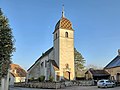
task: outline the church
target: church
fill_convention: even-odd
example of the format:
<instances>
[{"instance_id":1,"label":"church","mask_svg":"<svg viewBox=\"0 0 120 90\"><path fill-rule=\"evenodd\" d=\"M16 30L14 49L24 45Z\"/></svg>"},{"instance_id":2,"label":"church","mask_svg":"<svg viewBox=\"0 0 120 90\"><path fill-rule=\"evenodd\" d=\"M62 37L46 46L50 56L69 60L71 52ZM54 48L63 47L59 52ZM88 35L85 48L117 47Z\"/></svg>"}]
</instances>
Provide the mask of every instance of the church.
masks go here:
<instances>
[{"instance_id":1,"label":"church","mask_svg":"<svg viewBox=\"0 0 120 90\"><path fill-rule=\"evenodd\" d=\"M45 80L49 80L50 76L51 78L52 76L54 81L69 80L75 80L75 74L74 57L74 31L72 27L72 23L64 16L64 9L62 12L62 15L60 19L57 23L54 30L53 35L53 47L52 47L44 53L42 55L27 71L28 71L27 78L28 79L32 78L36 79L40 77L41 76L45 76Z\"/></svg>"}]
</instances>

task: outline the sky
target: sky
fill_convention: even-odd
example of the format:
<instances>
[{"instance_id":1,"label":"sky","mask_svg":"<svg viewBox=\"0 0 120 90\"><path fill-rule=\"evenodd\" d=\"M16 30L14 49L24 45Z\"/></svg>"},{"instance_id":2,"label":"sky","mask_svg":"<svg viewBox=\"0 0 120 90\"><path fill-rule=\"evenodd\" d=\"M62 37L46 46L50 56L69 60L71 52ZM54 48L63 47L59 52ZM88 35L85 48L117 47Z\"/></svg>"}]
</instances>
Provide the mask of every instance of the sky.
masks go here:
<instances>
[{"instance_id":1,"label":"sky","mask_svg":"<svg viewBox=\"0 0 120 90\"><path fill-rule=\"evenodd\" d=\"M2 10L5 16L9 19L9 23L16 41L15 42L16 52L13 53L12 62L18 64L27 70L41 55L44 52L53 46L53 34L52 34L55 28L55 26L57 22L61 17L62 10L62 6L64 3L65 17L68 19L72 22L73 28L75 32L74 35L74 44L76 48L83 56L86 61L86 66L91 64L96 66L103 67L107 65L112 59L116 57L118 52L117 52L120 47L120 0L0 0L0 8L2 8Z\"/></svg>"}]
</instances>

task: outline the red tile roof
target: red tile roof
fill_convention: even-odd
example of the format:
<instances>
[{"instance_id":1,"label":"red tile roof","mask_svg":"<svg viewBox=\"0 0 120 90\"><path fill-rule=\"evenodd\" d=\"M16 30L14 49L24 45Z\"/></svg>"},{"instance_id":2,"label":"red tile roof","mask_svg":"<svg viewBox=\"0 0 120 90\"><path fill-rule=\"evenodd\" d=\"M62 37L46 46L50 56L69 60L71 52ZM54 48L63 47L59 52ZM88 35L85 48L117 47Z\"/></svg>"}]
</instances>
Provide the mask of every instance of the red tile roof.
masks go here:
<instances>
[{"instance_id":1,"label":"red tile roof","mask_svg":"<svg viewBox=\"0 0 120 90\"><path fill-rule=\"evenodd\" d=\"M16 77L26 77L26 73L27 74L25 70L18 65L16 64L10 64L11 73Z\"/></svg>"}]
</instances>

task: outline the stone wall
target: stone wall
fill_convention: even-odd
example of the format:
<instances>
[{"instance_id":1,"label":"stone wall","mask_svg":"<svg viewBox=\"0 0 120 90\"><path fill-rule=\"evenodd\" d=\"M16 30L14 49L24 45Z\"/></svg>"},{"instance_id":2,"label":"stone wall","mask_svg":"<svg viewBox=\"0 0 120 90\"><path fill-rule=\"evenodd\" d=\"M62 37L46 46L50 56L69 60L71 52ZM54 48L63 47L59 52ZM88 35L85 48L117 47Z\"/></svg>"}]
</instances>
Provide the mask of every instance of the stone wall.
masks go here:
<instances>
[{"instance_id":1,"label":"stone wall","mask_svg":"<svg viewBox=\"0 0 120 90\"><path fill-rule=\"evenodd\" d=\"M79 81L72 81L58 82L40 82L26 83L28 84L22 83L15 83L15 87L20 87L33 88L47 88L52 89L63 88L71 86L93 86L94 85L94 81L92 80L81 80Z\"/></svg>"},{"instance_id":2,"label":"stone wall","mask_svg":"<svg viewBox=\"0 0 120 90\"><path fill-rule=\"evenodd\" d=\"M95 85L94 80L82 80L84 81L80 80L82 81L78 81L78 85L83 86L91 86Z\"/></svg>"},{"instance_id":3,"label":"stone wall","mask_svg":"<svg viewBox=\"0 0 120 90\"><path fill-rule=\"evenodd\" d=\"M51 89L64 88L65 86L64 82L41 82L37 83L26 83L28 84L22 83L17 83L16 82L15 87L20 87L33 88L47 88Z\"/></svg>"}]
</instances>

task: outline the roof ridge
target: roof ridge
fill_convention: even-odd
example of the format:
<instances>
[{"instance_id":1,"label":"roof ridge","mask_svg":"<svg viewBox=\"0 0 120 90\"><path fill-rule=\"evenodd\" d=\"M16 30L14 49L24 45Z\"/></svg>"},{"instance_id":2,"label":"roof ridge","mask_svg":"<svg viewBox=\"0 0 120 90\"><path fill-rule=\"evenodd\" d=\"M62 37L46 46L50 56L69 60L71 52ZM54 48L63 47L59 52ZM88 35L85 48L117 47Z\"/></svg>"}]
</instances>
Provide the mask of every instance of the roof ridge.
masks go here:
<instances>
[{"instance_id":1,"label":"roof ridge","mask_svg":"<svg viewBox=\"0 0 120 90\"><path fill-rule=\"evenodd\" d=\"M108 68L117 67L119 65L111 66L110 67L111 64L118 60L120 60L120 59L116 59L119 58L120 58L120 56L118 54L113 60L104 67L104 69Z\"/></svg>"}]
</instances>

